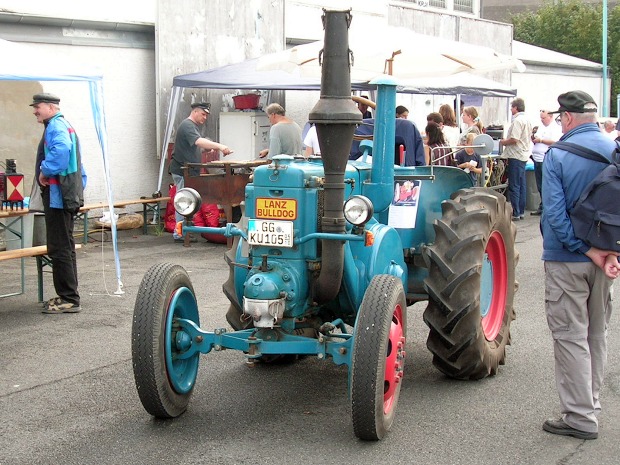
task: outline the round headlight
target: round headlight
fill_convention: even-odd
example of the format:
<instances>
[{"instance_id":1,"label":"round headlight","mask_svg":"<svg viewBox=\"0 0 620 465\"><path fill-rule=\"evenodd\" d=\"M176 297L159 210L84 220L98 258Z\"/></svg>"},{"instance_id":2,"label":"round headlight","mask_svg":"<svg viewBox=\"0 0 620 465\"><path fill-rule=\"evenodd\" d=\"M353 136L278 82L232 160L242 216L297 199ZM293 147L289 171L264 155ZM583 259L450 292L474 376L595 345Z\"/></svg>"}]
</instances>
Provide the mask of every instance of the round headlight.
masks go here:
<instances>
[{"instance_id":1,"label":"round headlight","mask_svg":"<svg viewBox=\"0 0 620 465\"><path fill-rule=\"evenodd\" d=\"M201 196L197 191L191 188L183 188L176 193L173 201L176 212L184 216L192 216L200 209L201 203Z\"/></svg>"},{"instance_id":2,"label":"round headlight","mask_svg":"<svg viewBox=\"0 0 620 465\"><path fill-rule=\"evenodd\" d=\"M366 196L356 195L345 201L343 209L344 215L348 222L356 226L361 226L368 222L372 217L374 210L372 203Z\"/></svg>"}]
</instances>

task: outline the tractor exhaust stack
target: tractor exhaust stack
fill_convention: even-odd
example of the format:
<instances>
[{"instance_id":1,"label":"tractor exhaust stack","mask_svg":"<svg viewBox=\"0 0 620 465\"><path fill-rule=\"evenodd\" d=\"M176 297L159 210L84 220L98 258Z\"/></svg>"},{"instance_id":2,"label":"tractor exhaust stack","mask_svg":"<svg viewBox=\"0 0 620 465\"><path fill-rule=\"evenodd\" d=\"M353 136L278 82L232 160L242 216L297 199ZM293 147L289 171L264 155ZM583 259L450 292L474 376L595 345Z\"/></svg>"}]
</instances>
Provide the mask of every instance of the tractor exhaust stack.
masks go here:
<instances>
[{"instance_id":1,"label":"tractor exhaust stack","mask_svg":"<svg viewBox=\"0 0 620 465\"><path fill-rule=\"evenodd\" d=\"M356 125L362 122L361 114L351 98L351 75L352 55L348 43L348 31L351 20L350 10L338 11L323 9L324 13L322 18L325 32L324 47L319 57L322 61L321 95L319 100L308 116L310 121L316 125L325 177L324 190L324 212L321 222L323 232L336 233L345 233L345 221L343 212L344 194L345 190L344 175ZM344 268L344 242L322 240L322 261L321 272L314 284L312 292L314 301L318 303L325 303L335 298L339 290Z\"/></svg>"}]
</instances>

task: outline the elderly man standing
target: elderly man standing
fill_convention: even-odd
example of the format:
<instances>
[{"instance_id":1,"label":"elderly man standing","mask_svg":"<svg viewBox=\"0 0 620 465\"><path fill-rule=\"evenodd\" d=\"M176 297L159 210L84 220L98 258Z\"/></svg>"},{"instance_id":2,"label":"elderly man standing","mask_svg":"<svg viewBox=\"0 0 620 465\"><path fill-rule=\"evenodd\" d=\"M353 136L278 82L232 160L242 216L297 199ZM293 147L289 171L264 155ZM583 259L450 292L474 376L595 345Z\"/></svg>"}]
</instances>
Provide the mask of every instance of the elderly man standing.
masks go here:
<instances>
[{"instance_id":1,"label":"elderly man standing","mask_svg":"<svg viewBox=\"0 0 620 465\"><path fill-rule=\"evenodd\" d=\"M86 181L86 176L82 167L80 144L76 132L60 112L60 98L55 95L47 93L33 95L33 112L38 122L46 126L38 148L35 170L37 181L40 185L45 217L47 249L53 263L52 272L54 286L57 296L45 303L43 313L52 314L81 312L81 304L78 289L77 263L73 233L74 225L74 216L83 204L83 191Z\"/></svg>"},{"instance_id":2,"label":"elderly man standing","mask_svg":"<svg viewBox=\"0 0 620 465\"><path fill-rule=\"evenodd\" d=\"M540 110L540 118L542 125L537 128L532 138L534 145L532 152L532 156L534 163L534 170L537 188L540 195L541 199L538 209L530 214L539 217L543 212L542 192L542 179L543 163L544 157L550 145L559 140L562 135L562 131L560 125L556 123L552 115L545 110Z\"/></svg>"},{"instance_id":3,"label":"elderly man standing","mask_svg":"<svg viewBox=\"0 0 620 465\"><path fill-rule=\"evenodd\" d=\"M515 98L511 103L511 112L513 116L506 138L499 141L499 144L505 147L502 156L508 159L508 167L507 169L509 196L513 211L512 218L515 221L523 219L525 210L526 200L526 189L525 166L531 154L531 144L532 126L524 113L525 109L524 99L520 98Z\"/></svg>"},{"instance_id":4,"label":"elderly man standing","mask_svg":"<svg viewBox=\"0 0 620 465\"><path fill-rule=\"evenodd\" d=\"M199 128L204 125L210 113L210 103L199 102L191 105L192 110L189 116L177 128L173 155L169 166L169 170L175 184L177 191L184 187L184 182L182 166L187 163L200 163L201 159L200 155L201 149L210 150L214 149L221 151L225 156L233 152L229 147L201 136ZM184 242L183 237L178 235L175 228L173 235L174 242ZM182 215L175 213L177 223L183 220ZM190 171L193 174L198 174L198 169Z\"/></svg>"},{"instance_id":5,"label":"elderly man standing","mask_svg":"<svg viewBox=\"0 0 620 465\"><path fill-rule=\"evenodd\" d=\"M548 325L553 338L556 386L559 394L561 417L544 421L543 429L549 433L585 439L596 439L598 435L598 416L601 411L600 396L607 356L607 329L612 311L611 292L612 278L618 276L605 269L605 261L612 261L618 269L616 253L591 247L575 236L569 212L589 184L606 165L580 156L556 147L551 147L545 158L543 169L543 211L541 224L543 235L543 255L545 274L545 306ZM571 91L558 96L559 107L557 111L564 135L560 140L586 147L609 159L616 144L601 133L597 123L597 107L592 97L583 91Z\"/></svg>"}]
</instances>

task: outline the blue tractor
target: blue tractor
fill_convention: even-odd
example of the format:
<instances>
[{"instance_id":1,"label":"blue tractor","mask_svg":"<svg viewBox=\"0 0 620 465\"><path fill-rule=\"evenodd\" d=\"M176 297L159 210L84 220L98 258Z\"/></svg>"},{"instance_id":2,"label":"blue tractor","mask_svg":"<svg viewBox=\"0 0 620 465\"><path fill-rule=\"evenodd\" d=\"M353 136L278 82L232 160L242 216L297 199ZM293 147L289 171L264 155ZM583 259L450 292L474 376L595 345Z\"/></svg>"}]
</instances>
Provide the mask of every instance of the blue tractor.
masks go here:
<instances>
[{"instance_id":1,"label":"blue tractor","mask_svg":"<svg viewBox=\"0 0 620 465\"><path fill-rule=\"evenodd\" d=\"M511 209L502 195L492 190L473 187L471 177L458 168L437 166L394 167L394 114L397 86L389 77L378 81L376 119L371 163L347 161L355 128L362 116L352 101L348 41L349 11L324 11L325 34L321 97L309 116L317 128L322 157L308 158L275 155L271 164L257 167L245 192L245 212L240 222L221 228L194 227L189 220L200 205L200 195L192 189L183 189L175 196L175 208L187 218L183 233L219 233L235 240L226 257L231 273L223 289L230 302L227 319L233 329L201 330L193 286L184 268L168 263L154 265L144 276L135 304L132 333L133 370L139 398L147 412L158 418L173 418L186 411L196 380L200 355L224 349L237 349L253 362L268 362L288 357L313 356L349 367L349 389L354 435L364 440L380 440L392 426L404 372L408 305L421 300L429 300L423 318L430 329L427 346L433 355L433 364L448 376L460 379L477 379L496 374L510 340L517 255Z\"/></svg>"}]
</instances>

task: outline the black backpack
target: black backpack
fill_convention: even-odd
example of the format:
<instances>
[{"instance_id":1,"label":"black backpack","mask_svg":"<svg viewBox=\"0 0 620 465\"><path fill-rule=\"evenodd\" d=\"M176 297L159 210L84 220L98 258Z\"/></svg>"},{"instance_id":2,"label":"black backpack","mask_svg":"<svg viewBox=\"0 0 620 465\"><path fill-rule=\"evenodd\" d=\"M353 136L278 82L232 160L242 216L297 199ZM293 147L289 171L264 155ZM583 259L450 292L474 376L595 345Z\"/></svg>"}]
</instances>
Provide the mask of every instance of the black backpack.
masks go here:
<instances>
[{"instance_id":1,"label":"black backpack","mask_svg":"<svg viewBox=\"0 0 620 465\"><path fill-rule=\"evenodd\" d=\"M552 147L565 150L579 156L607 165L591 182L586 188L575 204L569 211L570 217L576 237L582 240L592 247L620 252L620 143L616 142L617 146L611 157L611 162L605 157L590 149L576 144L562 141L553 143Z\"/></svg>"}]
</instances>

